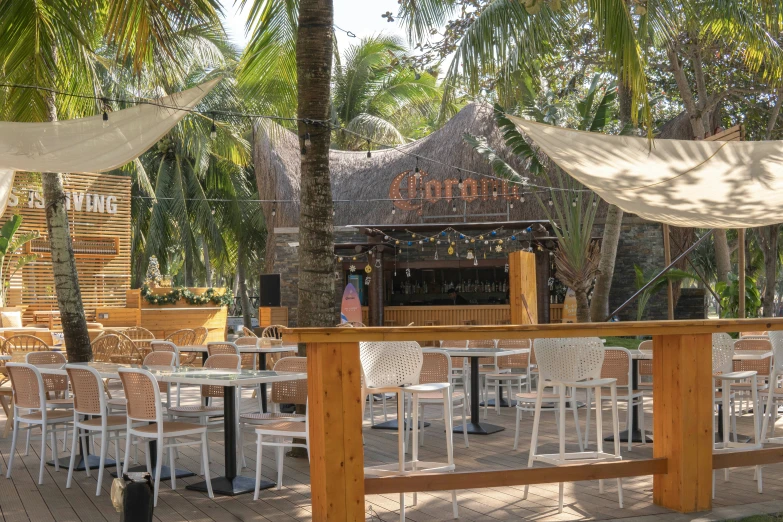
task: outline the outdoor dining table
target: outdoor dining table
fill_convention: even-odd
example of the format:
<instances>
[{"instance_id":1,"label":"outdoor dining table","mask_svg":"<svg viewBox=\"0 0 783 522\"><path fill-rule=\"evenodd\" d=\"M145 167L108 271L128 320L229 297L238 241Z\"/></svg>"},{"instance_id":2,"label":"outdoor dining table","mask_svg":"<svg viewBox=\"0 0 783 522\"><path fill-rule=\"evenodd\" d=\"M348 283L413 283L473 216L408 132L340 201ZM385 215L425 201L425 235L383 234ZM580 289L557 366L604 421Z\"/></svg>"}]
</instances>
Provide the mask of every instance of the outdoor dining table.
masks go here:
<instances>
[{"instance_id":1,"label":"outdoor dining table","mask_svg":"<svg viewBox=\"0 0 783 522\"><path fill-rule=\"evenodd\" d=\"M464 349L441 348L451 357L468 357L470 361L470 410L471 418L467 425L467 430L468 434L488 435L504 430L504 427L487 423L481 423L480 418L479 389L479 360L483 357L491 357L499 354L506 355L515 355L529 352L529 349L472 348ZM462 426L454 426L453 431L457 433L462 433Z\"/></svg>"},{"instance_id":2,"label":"outdoor dining table","mask_svg":"<svg viewBox=\"0 0 783 522\"><path fill-rule=\"evenodd\" d=\"M259 355L257 363L257 370L266 370L266 358L267 354L291 352L298 352L298 345L292 345L262 346L260 344L261 338L256 346L246 345L238 345L239 353L254 353ZM208 350L206 345L186 345L178 347L180 352L194 352L201 353L202 359L202 365L205 364L208 357ZM267 413L267 387L266 383L261 383L262 412Z\"/></svg>"},{"instance_id":3,"label":"outdoor dining table","mask_svg":"<svg viewBox=\"0 0 783 522\"><path fill-rule=\"evenodd\" d=\"M235 387L242 386L306 379L308 374L301 372L277 372L273 371L204 369L181 368L173 370L156 367L143 367L151 372L157 381L170 383L223 386L224 395L223 406L225 475L210 479L215 494L232 495L253 492L255 483L254 478L237 475L237 430L238 426ZM78 363L96 368L102 378L119 378L119 369L140 366L109 363L92 363ZM65 365L39 365L40 372L56 375L66 375ZM187 485L187 489L199 491L207 491L206 480L195 484ZM274 482L264 481L260 485L261 490L276 486ZM154 447L150 447L153 460L156 453ZM155 468L154 461L151 467Z\"/></svg>"}]
</instances>

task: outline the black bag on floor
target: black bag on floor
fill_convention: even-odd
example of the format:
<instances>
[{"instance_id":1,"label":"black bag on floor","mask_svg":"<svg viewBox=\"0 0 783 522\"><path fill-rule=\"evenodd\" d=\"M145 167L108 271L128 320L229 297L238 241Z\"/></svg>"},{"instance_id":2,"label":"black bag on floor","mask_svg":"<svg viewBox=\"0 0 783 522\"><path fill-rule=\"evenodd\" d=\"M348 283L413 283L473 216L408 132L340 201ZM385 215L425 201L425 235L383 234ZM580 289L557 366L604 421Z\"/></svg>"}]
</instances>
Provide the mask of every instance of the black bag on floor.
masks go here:
<instances>
[{"instance_id":1,"label":"black bag on floor","mask_svg":"<svg viewBox=\"0 0 783 522\"><path fill-rule=\"evenodd\" d=\"M112 484L111 493L112 502L115 508L120 514L120 522L151 522L153 518L154 498L154 487L149 473L129 473L115 479Z\"/></svg>"}]
</instances>

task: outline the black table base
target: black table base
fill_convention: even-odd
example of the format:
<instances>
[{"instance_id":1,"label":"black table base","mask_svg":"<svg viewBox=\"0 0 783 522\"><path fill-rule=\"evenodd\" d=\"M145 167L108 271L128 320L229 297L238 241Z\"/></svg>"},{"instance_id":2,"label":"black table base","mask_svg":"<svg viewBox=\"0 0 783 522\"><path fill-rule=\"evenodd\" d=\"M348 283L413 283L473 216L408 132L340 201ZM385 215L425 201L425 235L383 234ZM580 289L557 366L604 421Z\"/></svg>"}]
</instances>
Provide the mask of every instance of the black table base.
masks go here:
<instances>
[{"instance_id":1,"label":"black table base","mask_svg":"<svg viewBox=\"0 0 783 522\"><path fill-rule=\"evenodd\" d=\"M643 412L639 405L634 405L632 408L632 412L635 428L632 433L631 442L640 443L644 442L648 443L652 443L653 439L647 434L644 441L641 432L638 427L640 426L639 420ZM632 359L632 390L637 390L639 386L638 363L638 359ZM628 443L629 437L628 430L620 431L620 441ZM609 442L614 442L614 436L610 435L604 438L604 441ZM598 403L601 399L600 398L596 398Z\"/></svg>"},{"instance_id":2,"label":"black table base","mask_svg":"<svg viewBox=\"0 0 783 522\"><path fill-rule=\"evenodd\" d=\"M89 464L90 469L99 469L100 460L99 456L90 454L83 456L81 453L76 460L74 470L77 471L82 471L86 470L85 464L85 456ZM59 467L68 469L70 465L70 456L58 458ZM115 460L107 458L104 463L104 467L112 467L116 466ZM47 464L51 466L55 465L54 461L48 461Z\"/></svg>"},{"instance_id":3,"label":"black table base","mask_svg":"<svg viewBox=\"0 0 783 522\"><path fill-rule=\"evenodd\" d=\"M475 435L488 435L505 430L504 427L486 423L481 423L467 422L467 433ZM453 425L453 432L459 434L463 434L463 428L462 423Z\"/></svg>"},{"instance_id":4,"label":"black table base","mask_svg":"<svg viewBox=\"0 0 783 522\"><path fill-rule=\"evenodd\" d=\"M255 479L237 475L237 431L238 423L236 406L236 393L234 387L226 386L223 388L224 398L224 449L225 475L209 479L213 486L213 493L230 496L248 493L254 491ZM186 489L198 491L207 491L206 480L186 486ZM267 489L273 487L276 483L270 482L262 482L261 489Z\"/></svg>"},{"instance_id":5,"label":"black table base","mask_svg":"<svg viewBox=\"0 0 783 522\"><path fill-rule=\"evenodd\" d=\"M501 397L500 403L500 407L505 408L511 408L516 407L518 401L510 401L510 402L506 399ZM496 404L495 399L491 399L488 401L480 403L481 406L485 406L492 408L494 408Z\"/></svg>"},{"instance_id":6,"label":"black table base","mask_svg":"<svg viewBox=\"0 0 783 522\"><path fill-rule=\"evenodd\" d=\"M184 478L196 476L196 473L183 469L175 468L176 478ZM161 466L161 481L167 481L171 479L171 470L169 466ZM147 469L146 465L136 465L128 469L128 473L135 472L147 473ZM156 466L153 464L151 476L154 481L155 476ZM118 472L113 472L110 474L114 477L118 476Z\"/></svg>"},{"instance_id":7,"label":"black table base","mask_svg":"<svg viewBox=\"0 0 783 522\"><path fill-rule=\"evenodd\" d=\"M652 438L648 435L644 436L646 440L643 440L641 430L635 429L632 433L632 437L631 442L638 443L646 442L647 443L651 443L653 442ZM620 431L620 441L627 443L628 441L628 430ZM611 435L604 438L604 441L609 442L613 442L615 436Z\"/></svg>"},{"instance_id":8,"label":"black table base","mask_svg":"<svg viewBox=\"0 0 783 522\"><path fill-rule=\"evenodd\" d=\"M231 479L224 477L219 477L211 479L212 488L215 495L235 496L242 494L254 492L255 482L253 478L242 476L236 476ZM203 492L207 492L207 488L206 481L188 485L186 489ZM269 489L275 486L276 483L262 480L260 484L260 489Z\"/></svg>"}]
</instances>

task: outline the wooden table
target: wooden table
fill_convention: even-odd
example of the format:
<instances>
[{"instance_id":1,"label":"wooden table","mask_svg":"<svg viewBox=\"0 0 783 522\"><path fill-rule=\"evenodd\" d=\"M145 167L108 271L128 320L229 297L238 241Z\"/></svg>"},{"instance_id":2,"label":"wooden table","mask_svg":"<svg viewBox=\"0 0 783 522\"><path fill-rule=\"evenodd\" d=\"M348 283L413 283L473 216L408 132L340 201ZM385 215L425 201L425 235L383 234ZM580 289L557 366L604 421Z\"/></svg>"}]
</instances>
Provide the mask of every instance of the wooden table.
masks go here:
<instances>
[{"instance_id":1,"label":"wooden table","mask_svg":"<svg viewBox=\"0 0 783 522\"><path fill-rule=\"evenodd\" d=\"M529 352L529 349L509 350L494 348L473 348L463 349L441 348L451 357L466 357L470 358L470 366L471 370L470 379L470 402L471 420L467 424L467 430L468 434L487 435L505 430L504 427L481 422L480 417L479 390L479 359L483 357L491 357L497 355L512 355ZM455 427L453 432L462 433L462 426Z\"/></svg>"}]
</instances>

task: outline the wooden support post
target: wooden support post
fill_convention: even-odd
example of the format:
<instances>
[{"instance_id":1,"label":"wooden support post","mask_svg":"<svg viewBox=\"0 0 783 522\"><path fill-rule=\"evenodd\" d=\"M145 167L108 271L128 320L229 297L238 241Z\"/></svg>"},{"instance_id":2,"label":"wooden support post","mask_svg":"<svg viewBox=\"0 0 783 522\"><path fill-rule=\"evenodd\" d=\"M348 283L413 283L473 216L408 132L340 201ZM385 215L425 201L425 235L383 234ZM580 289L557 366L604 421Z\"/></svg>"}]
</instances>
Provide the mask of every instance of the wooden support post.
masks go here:
<instances>
[{"instance_id":1,"label":"wooden support post","mask_svg":"<svg viewBox=\"0 0 783 522\"><path fill-rule=\"evenodd\" d=\"M315 522L332 521L341 522L365 520L364 465L363 457L361 375L358 343L309 343L307 347L308 393L310 448L310 466L312 509L312 517Z\"/></svg>"},{"instance_id":2,"label":"wooden support post","mask_svg":"<svg viewBox=\"0 0 783 522\"><path fill-rule=\"evenodd\" d=\"M509 285L510 319L511 324L535 324L539 322L538 315L537 283L536 276L536 259L534 253L516 251L509 254L508 262L509 266Z\"/></svg>"},{"instance_id":3,"label":"wooden support post","mask_svg":"<svg viewBox=\"0 0 783 522\"><path fill-rule=\"evenodd\" d=\"M738 318L744 319L746 316L745 297L746 293L746 252L745 229L738 229L738 279L739 287Z\"/></svg>"},{"instance_id":4,"label":"wooden support post","mask_svg":"<svg viewBox=\"0 0 783 522\"><path fill-rule=\"evenodd\" d=\"M671 252L670 229L668 224L663 224L664 261L666 266L671 265ZM673 282L668 278L667 291L667 306L668 314L667 318L670 320L674 320L674 301Z\"/></svg>"},{"instance_id":5,"label":"wooden support post","mask_svg":"<svg viewBox=\"0 0 783 522\"><path fill-rule=\"evenodd\" d=\"M655 504L684 513L711 509L713 434L712 373L712 343L711 334L653 335L653 354L654 394L653 413L654 435L654 458L668 458L668 474L654 475L653 488L653 498Z\"/></svg>"}]
</instances>

